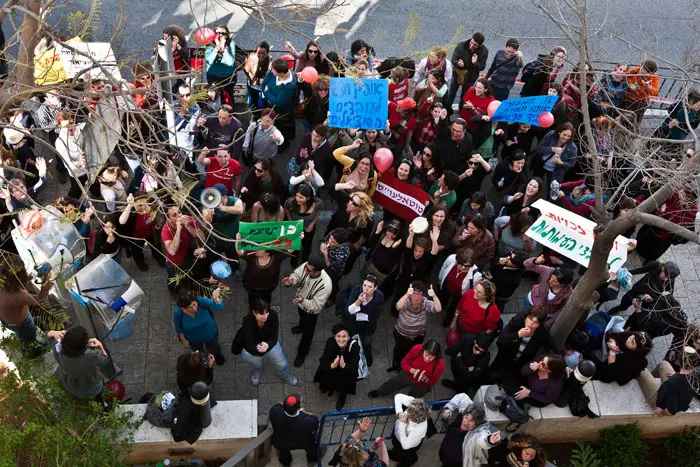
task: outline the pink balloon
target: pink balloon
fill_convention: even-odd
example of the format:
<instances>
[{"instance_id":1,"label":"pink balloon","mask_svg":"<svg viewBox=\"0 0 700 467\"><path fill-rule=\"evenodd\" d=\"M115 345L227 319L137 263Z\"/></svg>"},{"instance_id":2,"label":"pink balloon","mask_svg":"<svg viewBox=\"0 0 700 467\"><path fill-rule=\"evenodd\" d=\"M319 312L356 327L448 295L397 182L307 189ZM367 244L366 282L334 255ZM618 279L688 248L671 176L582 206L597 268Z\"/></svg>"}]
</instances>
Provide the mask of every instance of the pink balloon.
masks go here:
<instances>
[{"instance_id":1,"label":"pink balloon","mask_svg":"<svg viewBox=\"0 0 700 467\"><path fill-rule=\"evenodd\" d=\"M305 67L301 72L301 76L304 82L311 84L313 84L318 78L318 74L317 70L313 67L309 66L310 67Z\"/></svg>"},{"instance_id":2,"label":"pink balloon","mask_svg":"<svg viewBox=\"0 0 700 467\"><path fill-rule=\"evenodd\" d=\"M202 27L196 31L195 35L195 39L202 45L206 45L214 41L216 37L215 31L210 28L206 27Z\"/></svg>"},{"instance_id":3,"label":"pink balloon","mask_svg":"<svg viewBox=\"0 0 700 467\"><path fill-rule=\"evenodd\" d=\"M391 151L387 148L380 148L376 150L373 158L374 164L381 174L385 171L390 168L393 162L393 155Z\"/></svg>"},{"instance_id":4,"label":"pink balloon","mask_svg":"<svg viewBox=\"0 0 700 467\"><path fill-rule=\"evenodd\" d=\"M554 122L554 117L552 113L548 111L544 111L539 114L537 120L538 121L538 125L543 128L547 128L551 126Z\"/></svg>"},{"instance_id":5,"label":"pink balloon","mask_svg":"<svg viewBox=\"0 0 700 467\"><path fill-rule=\"evenodd\" d=\"M487 113L489 117L492 117L493 115L501 104L501 101L495 100L488 105L487 109Z\"/></svg>"}]
</instances>

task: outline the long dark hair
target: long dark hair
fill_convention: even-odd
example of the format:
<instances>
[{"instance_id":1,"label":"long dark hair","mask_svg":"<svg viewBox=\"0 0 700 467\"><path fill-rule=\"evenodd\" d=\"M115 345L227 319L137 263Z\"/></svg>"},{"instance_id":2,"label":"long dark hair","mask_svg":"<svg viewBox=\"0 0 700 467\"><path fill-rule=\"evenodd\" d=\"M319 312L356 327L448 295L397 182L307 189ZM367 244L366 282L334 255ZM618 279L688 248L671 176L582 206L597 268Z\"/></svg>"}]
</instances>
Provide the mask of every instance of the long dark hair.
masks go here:
<instances>
[{"instance_id":1,"label":"long dark hair","mask_svg":"<svg viewBox=\"0 0 700 467\"><path fill-rule=\"evenodd\" d=\"M529 226L534 223L534 219L528 214L521 211L510 216L509 222L511 231L514 236L519 236L523 234L522 230L524 226Z\"/></svg>"},{"instance_id":2,"label":"long dark hair","mask_svg":"<svg viewBox=\"0 0 700 467\"><path fill-rule=\"evenodd\" d=\"M424 343L421 350L421 357L426 351L430 354L435 356L434 365L433 371L434 370L442 358L441 345L434 339L430 339Z\"/></svg>"},{"instance_id":3,"label":"long dark hair","mask_svg":"<svg viewBox=\"0 0 700 467\"><path fill-rule=\"evenodd\" d=\"M294 190L294 195L300 194L308 199L305 204L304 209L309 209L315 202L315 197L313 188L309 184L303 183L296 186Z\"/></svg>"}]
</instances>

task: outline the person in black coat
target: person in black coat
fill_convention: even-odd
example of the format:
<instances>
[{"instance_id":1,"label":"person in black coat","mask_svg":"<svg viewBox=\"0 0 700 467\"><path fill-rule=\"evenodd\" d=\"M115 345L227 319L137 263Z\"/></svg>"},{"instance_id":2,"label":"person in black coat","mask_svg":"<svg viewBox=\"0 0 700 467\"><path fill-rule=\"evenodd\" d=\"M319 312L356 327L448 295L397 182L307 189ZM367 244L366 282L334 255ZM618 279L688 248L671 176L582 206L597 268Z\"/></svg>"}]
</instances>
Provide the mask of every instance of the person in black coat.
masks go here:
<instances>
[{"instance_id":1,"label":"person in black coat","mask_svg":"<svg viewBox=\"0 0 700 467\"><path fill-rule=\"evenodd\" d=\"M186 394L191 386L197 381L201 381L211 386L213 380L213 368L215 364L215 359L212 354L204 355L199 350L195 350L190 353L186 353L179 356L177 362L177 382L178 388L181 394Z\"/></svg>"},{"instance_id":2,"label":"person in black coat","mask_svg":"<svg viewBox=\"0 0 700 467\"><path fill-rule=\"evenodd\" d=\"M314 382L318 382L322 393L328 393L329 397L333 395L334 391L338 391L339 395L336 405L336 410L342 410L348 394L355 394L360 356L359 351L359 345L351 341L347 326L340 324L335 324L332 329L333 336L326 341L323 353L319 360L319 366L314 377Z\"/></svg>"},{"instance_id":3,"label":"person in black coat","mask_svg":"<svg viewBox=\"0 0 700 467\"><path fill-rule=\"evenodd\" d=\"M680 304L671 294L653 297L645 295L642 300L635 299L633 302L634 313L629 317L625 324L625 329L632 331L643 331L648 333L652 339L673 333L674 339L682 338L685 334L688 324L688 317L683 311Z\"/></svg>"},{"instance_id":4,"label":"person in black coat","mask_svg":"<svg viewBox=\"0 0 700 467\"><path fill-rule=\"evenodd\" d=\"M622 298L619 305L618 305L607 312L612 315L628 309L634 299L646 294L650 295L652 298L660 296L667 292L672 294L674 290L675 278L680 275L680 270L676 263L670 261L663 263L656 261L651 261L643 266L629 271L631 275L647 274L631 288Z\"/></svg>"},{"instance_id":5,"label":"person in black coat","mask_svg":"<svg viewBox=\"0 0 700 467\"><path fill-rule=\"evenodd\" d=\"M454 390L458 393L474 393L485 381L489 369L490 355L488 348L491 342L490 336L484 332L477 335L466 334L458 345L447 350L446 353L451 356L451 367L455 380L443 379L442 383L444 386Z\"/></svg>"},{"instance_id":6,"label":"person in black coat","mask_svg":"<svg viewBox=\"0 0 700 467\"><path fill-rule=\"evenodd\" d=\"M489 280L493 282L496 288L496 304L500 310L504 310L510 298L519 286L521 282L524 269L523 263L529 256L523 251L516 251L511 253L507 257L499 258L497 262L490 267L489 271L485 273L485 277Z\"/></svg>"},{"instance_id":7,"label":"person in black coat","mask_svg":"<svg viewBox=\"0 0 700 467\"><path fill-rule=\"evenodd\" d=\"M301 407L302 399L299 394L292 394L285 398L283 403L278 403L272 406L269 413L269 418L273 431L271 443L276 448L281 465L286 467L291 465L292 461L291 450L304 450L309 464L317 463L317 450L316 435L319 425L319 418L311 413L306 411Z\"/></svg>"},{"instance_id":8,"label":"person in black coat","mask_svg":"<svg viewBox=\"0 0 700 467\"><path fill-rule=\"evenodd\" d=\"M692 370L684 369L679 373L676 373L664 382L660 387L658 391L654 411L657 416L665 415L672 416L681 411L687 411L692 401L693 397L697 395L691 384L690 379L693 378Z\"/></svg>"},{"instance_id":9,"label":"person in black coat","mask_svg":"<svg viewBox=\"0 0 700 467\"><path fill-rule=\"evenodd\" d=\"M498 147L502 143L501 155L500 160L508 160L515 150L522 150L528 155L533 154L533 144L536 134L531 125L523 123L509 123L505 129L498 129L494 134L494 147Z\"/></svg>"},{"instance_id":10,"label":"person in black coat","mask_svg":"<svg viewBox=\"0 0 700 467\"><path fill-rule=\"evenodd\" d=\"M369 273L364 279L362 284L353 286L349 293L345 308L345 316L342 321L347 327L352 335L358 334L361 340L368 366L372 366L372 337L377 328L377 322L380 316L384 303L384 296L377 286L377 278Z\"/></svg>"},{"instance_id":11,"label":"person in black coat","mask_svg":"<svg viewBox=\"0 0 700 467\"><path fill-rule=\"evenodd\" d=\"M596 368L596 372L593 378L606 383L617 382L621 387L637 377L646 368L648 363L646 357L652 347L652 340L650 335L645 332L608 332L605 336L607 348L607 358L603 361L593 358Z\"/></svg>"},{"instance_id":12,"label":"person in black coat","mask_svg":"<svg viewBox=\"0 0 700 467\"><path fill-rule=\"evenodd\" d=\"M543 307L533 306L522 316L516 315L504 328L497 341L498 352L491 367L493 373L518 373L521 367L535 358L543 347L546 352L554 352L558 350L551 337L549 330L545 327L546 313ZM498 374L494 375L497 379Z\"/></svg>"},{"instance_id":13,"label":"person in black coat","mask_svg":"<svg viewBox=\"0 0 700 467\"><path fill-rule=\"evenodd\" d=\"M421 280L428 276L434 265L436 260L437 254L433 254L431 242L424 237L418 237L414 236L411 245L407 243L405 247L399 271L394 287L395 292L392 307L392 313L395 317L399 315L395 305L402 296L400 291L407 290L410 284L416 280Z\"/></svg>"}]
</instances>

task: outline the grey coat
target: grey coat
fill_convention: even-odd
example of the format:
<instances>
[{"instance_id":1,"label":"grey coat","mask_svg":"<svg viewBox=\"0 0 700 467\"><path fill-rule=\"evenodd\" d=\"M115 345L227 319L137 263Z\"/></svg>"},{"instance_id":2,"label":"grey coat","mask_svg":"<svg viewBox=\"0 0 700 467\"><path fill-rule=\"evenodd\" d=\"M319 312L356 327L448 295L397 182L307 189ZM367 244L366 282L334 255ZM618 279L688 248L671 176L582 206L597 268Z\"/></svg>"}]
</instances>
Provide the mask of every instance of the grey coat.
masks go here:
<instances>
[{"instance_id":1,"label":"grey coat","mask_svg":"<svg viewBox=\"0 0 700 467\"><path fill-rule=\"evenodd\" d=\"M94 396L101 392L103 381L101 371L110 364L107 357L102 355L99 349L87 349L84 354L76 357L70 357L61 352L60 343L53 346L53 354L58 366L55 375L65 390L71 394L79 398L84 399Z\"/></svg>"}]
</instances>

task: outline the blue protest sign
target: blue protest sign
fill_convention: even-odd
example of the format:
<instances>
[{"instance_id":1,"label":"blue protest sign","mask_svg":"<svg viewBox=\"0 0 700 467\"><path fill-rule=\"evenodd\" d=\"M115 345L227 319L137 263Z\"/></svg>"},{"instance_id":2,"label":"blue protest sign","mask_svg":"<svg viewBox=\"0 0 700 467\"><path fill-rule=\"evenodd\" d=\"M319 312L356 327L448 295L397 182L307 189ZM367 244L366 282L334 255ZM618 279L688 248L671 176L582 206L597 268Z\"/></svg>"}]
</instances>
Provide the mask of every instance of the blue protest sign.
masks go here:
<instances>
[{"instance_id":1,"label":"blue protest sign","mask_svg":"<svg viewBox=\"0 0 700 467\"><path fill-rule=\"evenodd\" d=\"M388 80L384 79L331 78L330 86L329 109L330 113L329 120L329 126L339 128L355 128L385 130L388 117Z\"/></svg>"},{"instance_id":2,"label":"blue protest sign","mask_svg":"<svg viewBox=\"0 0 700 467\"><path fill-rule=\"evenodd\" d=\"M546 111L550 112L556 103L558 98L557 96L531 96L531 97L508 99L502 102L492 117L490 121L499 121L525 123L537 126L538 124L537 118L539 114Z\"/></svg>"}]
</instances>

